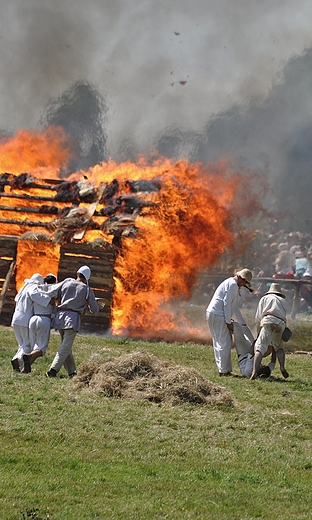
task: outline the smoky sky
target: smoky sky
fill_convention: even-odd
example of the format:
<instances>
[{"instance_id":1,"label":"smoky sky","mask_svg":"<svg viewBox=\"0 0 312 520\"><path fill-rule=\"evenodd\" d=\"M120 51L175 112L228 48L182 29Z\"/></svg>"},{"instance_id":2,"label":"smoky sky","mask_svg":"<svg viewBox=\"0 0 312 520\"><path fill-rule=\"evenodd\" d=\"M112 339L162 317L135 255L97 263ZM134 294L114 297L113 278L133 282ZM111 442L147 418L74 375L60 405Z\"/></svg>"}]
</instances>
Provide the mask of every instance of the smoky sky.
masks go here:
<instances>
[{"instance_id":1,"label":"smoky sky","mask_svg":"<svg viewBox=\"0 0 312 520\"><path fill-rule=\"evenodd\" d=\"M137 153L148 153L156 149L164 155L175 158L186 157L193 161L201 160L208 162L227 156L247 168L264 170L278 190L272 192L271 203L283 211L281 200L285 200L295 218L308 204L307 183L310 176L311 140L312 134L311 63L312 34L310 22L312 18L312 3L307 0L236 0L75 0L0 0L1 27L0 38L0 127L3 133L38 127L53 100L60 99L76 82L88 82L105 102L105 156L118 160L133 159ZM304 206L292 200L294 187L304 200ZM299 217L309 228L311 219L308 213Z\"/></svg>"}]
</instances>

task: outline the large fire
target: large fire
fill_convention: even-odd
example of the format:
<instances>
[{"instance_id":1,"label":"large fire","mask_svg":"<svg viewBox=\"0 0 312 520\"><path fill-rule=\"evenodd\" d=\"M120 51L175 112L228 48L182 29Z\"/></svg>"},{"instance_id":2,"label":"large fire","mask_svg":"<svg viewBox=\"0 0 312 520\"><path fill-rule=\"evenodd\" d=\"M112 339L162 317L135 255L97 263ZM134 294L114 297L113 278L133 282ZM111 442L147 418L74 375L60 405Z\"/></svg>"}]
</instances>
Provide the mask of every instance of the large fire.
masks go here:
<instances>
[{"instance_id":1,"label":"large fire","mask_svg":"<svg viewBox=\"0 0 312 520\"><path fill-rule=\"evenodd\" d=\"M112 313L112 333L135 337L162 337L166 339L196 337L201 335L186 318L182 303L189 300L199 271L214 265L226 248L230 248L234 243L233 224L237 215L250 210L250 205L246 205L250 179L244 176L244 192L242 197L241 176L232 171L227 161L209 167L202 164L191 164L185 160L177 162L163 158L152 160L141 158L135 163L128 162L117 164L111 160L71 175L69 181L85 179L95 186L117 187L114 198L126 198L134 194L130 187L136 186L135 195L139 193L142 206L135 209L127 218L133 221L136 231L135 236L122 236L115 266L116 277ZM70 157L70 142L62 130L51 128L42 133L21 131L16 137L0 142L0 172L27 173L41 179L57 179ZM112 243L112 235L106 226L84 233L82 240L89 241L101 237ZM0 224L0 234L21 234L26 230L15 225ZM25 278L34 274L25 269L20 266L21 276ZM32 195L36 194L47 195L44 187L32 191ZM26 197L17 204L29 206L34 205ZM8 218L8 212L2 211L0 217ZM6 205L15 204L14 200L5 200ZM40 216L37 223L44 221L44 217ZM46 266L46 271L51 272L50 266ZM99 202L97 209L104 208ZM95 221L104 219L94 216Z\"/></svg>"}]
</instances>

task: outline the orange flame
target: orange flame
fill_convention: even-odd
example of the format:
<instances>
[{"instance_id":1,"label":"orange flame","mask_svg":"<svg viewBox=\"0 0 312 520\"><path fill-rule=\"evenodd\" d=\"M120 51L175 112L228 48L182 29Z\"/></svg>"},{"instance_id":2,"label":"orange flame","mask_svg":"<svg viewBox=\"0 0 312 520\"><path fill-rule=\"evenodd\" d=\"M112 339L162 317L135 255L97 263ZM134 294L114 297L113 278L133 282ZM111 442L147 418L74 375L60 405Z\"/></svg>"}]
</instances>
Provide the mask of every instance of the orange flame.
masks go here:
<instances>
[{"instance_id":1,"label":"orange flame","mask_svg":"<svg viewBox=\"0 0 312 520\"><path fill-rule=\"evenodd\" d=\"M183 310L178 304L181 300L189 300L199 270L213 266L225 249L233 246L234 238L231 228L238 213L242 216L251 180L244 176L244 190L239 189L242 184L240 175L232 171L227 162L223 162L209 169L201 164L191 164L186 161L175 162L160 158L149 165L142 157L136 164L129 163L117 164L112 161L98 165L90 170L87 175L92 182L111 181L116 178L120 184L119 196L126 188L125 181L148 180L156 180L162 187L159 192L146 195L155 205L144 209L136 219L135 224L140 230L136 238L123 238L121 253L117 258L115 269L116 273L112 322L113 333L139 337L161 337L165 339L192 337L201 335L185 317Z\"/></svg>"},{"instance_id":2,"label":"orange flame","mask_svg":"<svg viewBox=\"0 0 312 520\"><path fill-rule=\"evenodd\" d=\"M23 286L25 278L30 278L33 274L38 273L44 277L50 273L57 275L60 255L60 246L47 242L40 242L38 241L35 243L31 241L19 240L18 243L18 250L16 266L16 285L17 291Z\"/></svg>"},{"instance_id":3,"label":"orange flame","mask_svg":"<svg viewBox=\"0 0 312 520\"><path fill-rule=\"evenodd\" d=\"M126 169L128 178L134 179L159 177L163 187L154 199L157 206L138 218L136 224L141 231L136 239L123 239L122 254L118 256L115 267L117 279L115 287L112 325L114 333L141 337L160 336L165 338L195 333L194 328L185 318L172 311L172 302L189 298L195 281L198 269L214 264L226 246L230 245L233 239L229 229L228 213L211 193L209 187L209 178L202 176L201 165L190 165L186 162L174 164L169 161L164 161L149 167L128 164ZM223 188L221 178L219 188L222 190L224 201L231 200L233 192Z\"/></svg>"},{"instance_id":4,"label":"orange flame","mask_svg":"<svg viewBox=\"0 0 312 520\"><path fill-rule=\"evenodd\" d=\"M55 127L51 126L42 132L37 131L21 130L13 137L2 139L0 142L0 173L11 172L17 174L26 172L30 172L38 177L47 175L52 179L58 178L59 169L67 163L71 155L71 146L69 138L61 127Z\"/></svg>"},{"instance_id":5,"label":"orange flame","mask_svg":"<svg viewBox=\"0 0 312 520\"><path fill-rule=\"evenodd\" d=\"M215 264L225 250L234 244L233 224L240 215L252 213L253 204L249 203L244 211L244 205L252 188L252 180L245 175L242 183L242 176L232 170L228 162L223 161L216 165L207 167L200 163L192 164L185 160L176 163L168 159L160 158L150 162L142 157L135 164L128 162L117 164L113 160L96 165L86 172L75 172L68 180L80 180L87 177L89 182L97 186L117 180L119 185L117 196L130 193L129 182L141 180L155 181L159 190L140 192L140 198L151 203L144 206L133 221L138 232L134 238L122 237L120 251L115 264L115 286L112 313L112 333L145 338L154 337L167 339L195 337L201 335L186 318L181 301L186 301L190 298L198 272ZM0 143L0 171L24 172L56 179L60 168L70 157L69 141L62 129L51 128L42 134L22 131L13 139ZM94 229L86 232L83 241L101 237L111 241L112 237L103 231ZM103 217L96 216L94 222L103 222ZM239 189L242 184L245 190Z\"/></svg>"}]
</instances>

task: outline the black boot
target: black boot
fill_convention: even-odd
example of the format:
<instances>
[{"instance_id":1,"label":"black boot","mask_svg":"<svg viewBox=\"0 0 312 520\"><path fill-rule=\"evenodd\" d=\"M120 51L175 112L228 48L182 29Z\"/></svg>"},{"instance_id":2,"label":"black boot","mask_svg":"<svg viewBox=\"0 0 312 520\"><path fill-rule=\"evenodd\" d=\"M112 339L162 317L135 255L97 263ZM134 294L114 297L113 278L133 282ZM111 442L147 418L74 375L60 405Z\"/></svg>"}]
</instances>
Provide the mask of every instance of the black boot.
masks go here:
<instances>
[{"instance_id":1,"label":"black boot","mask_svg":"<svg viewBox=\"0 0 312 520\"><path fill-rule=\"evenodd\" d=\"M56 377L57 372L56 371L56 370L51 368L50 370L49 368L49 371L45 373L46 377L52 378L50 377Z\"/></svg>"},{"instance_id":2,"label":"black boot","mask_svg":"<svg viewBox=\"0 0 312 520\"><path fill-rule=\"evenodd\" d=\"M19 363L17 358L15 358L11 360L11 364L13 368L14 371L20 372L20 370Z\"/></svg>"},{"instance_id":3,"label":"black boot","mask_svg":"<svg viewBox=\"0 0 312 520\"><path fill-rule=\"evenodd\" d=\"M30 373L31 371L30 361L29 356L25 354L24 356L23 354L24 368L22 372L25 373Z\"/></svg>"}]
</instances>

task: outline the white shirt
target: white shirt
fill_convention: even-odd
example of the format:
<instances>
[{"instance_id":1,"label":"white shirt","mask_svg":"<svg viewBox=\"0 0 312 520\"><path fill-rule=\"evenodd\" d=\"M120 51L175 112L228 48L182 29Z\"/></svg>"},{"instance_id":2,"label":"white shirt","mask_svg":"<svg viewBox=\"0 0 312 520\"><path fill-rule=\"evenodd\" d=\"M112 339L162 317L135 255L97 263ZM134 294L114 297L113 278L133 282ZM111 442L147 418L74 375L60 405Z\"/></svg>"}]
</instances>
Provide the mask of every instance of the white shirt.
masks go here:
<instances>
[{"instance_id":1,"label":"white shirt","mask_svg":"<svg viewBox=\"0 0 312 520\"><path fill-rule=\"evenodd\" d=\"M38 283L28 280L25 284L20 290L17 294L15 298L16 304L15 310L13 315L11 325L16 325L28 327L29 321L34 313L34 305L38 303L39 304L45 306L49 304L51 297L46 294L42 293L38 288Z\"/></svg>"},{"instance_id":2,"label":"white shirt","mask_svg":"<svg viewBox=\"0 0 312 520\"><path fill-rule=\"evenodd\" d=\"M46 290L49 295L55 297L59 302L56 314L52 322L52 327L58 330L72 328L78 332L80 329L80 318L86 306L92 313L96 313L100 310L93 291L88 285L71 278L67 278L59 283L50 285Z\"/></svg>"},{"instance_id":3,"label":"white shirt","mask_svg":"<svg viewBox=\"0 0 312 520\"><path fill-rule=\"evenodd\" d=\"M286 310L285 301L282 297L272 293L263 296L259 301L255 316L255 320L258 326L262 325L266 323L274 323L278 324L281 320L286 321ZM265 316L266 313L271 313L276 316L269 315Z\"/></svg>"},{"instance_id":4,"label":"white shirt","mask_svg":"<svg viewBox=\"0 0 312 520\"><path fill-rule=\"evenodd\" d=\"M207 308L206 312L218 315L224 317L226 323L230 325L232 316L235 315L237 321L241 324L245 324L245 320L242 315L240 311L239 307L243 302L243 298L241 294L238 286L234 277L232 277L223 281L217 288Z\"/></svg>"}]
</instances>

